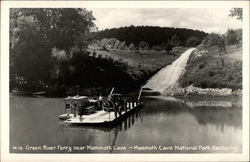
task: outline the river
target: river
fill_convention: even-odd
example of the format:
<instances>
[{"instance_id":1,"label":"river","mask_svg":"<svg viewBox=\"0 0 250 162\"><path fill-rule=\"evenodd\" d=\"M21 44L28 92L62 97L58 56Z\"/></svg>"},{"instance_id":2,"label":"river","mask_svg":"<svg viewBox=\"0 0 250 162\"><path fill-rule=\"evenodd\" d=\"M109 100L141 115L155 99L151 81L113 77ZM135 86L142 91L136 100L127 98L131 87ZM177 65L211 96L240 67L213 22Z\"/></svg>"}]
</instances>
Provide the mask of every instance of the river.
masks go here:
<instances>
[{"instance_id":1,"label":"river","mask_svg":"<svg viewBox=\"0 0 250 162\"><path fill-rule=\"evenodd\" d=\"M64 98L58 98L26 97L16 96L10 96L10 152L13 153L203 153L242 152L242 107L240 98L236 99L218 98L214 99L202 98L180 98L166 97L162 96L156 97L145 97L143 107L120 124L113 128L92 127L80 126L68 126L58 119L58 115L64 113Z\"/></svg>"}]
</instances>

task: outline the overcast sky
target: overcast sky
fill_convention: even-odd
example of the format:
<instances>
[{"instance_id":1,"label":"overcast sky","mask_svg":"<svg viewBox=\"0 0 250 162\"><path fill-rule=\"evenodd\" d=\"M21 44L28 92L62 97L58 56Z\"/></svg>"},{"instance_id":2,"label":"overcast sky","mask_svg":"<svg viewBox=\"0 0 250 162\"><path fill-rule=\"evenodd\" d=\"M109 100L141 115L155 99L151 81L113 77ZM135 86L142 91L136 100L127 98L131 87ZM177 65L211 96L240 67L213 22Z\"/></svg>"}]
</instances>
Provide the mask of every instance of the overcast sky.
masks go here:
<instances>
[{"instance_id":1,"label":"overcast sky","mask_svg":"<svg viewBox=\"0 0 250 162\"><path fill-rule=\"evenodd\" d=\"M152 9L138 8L134 9L128 8L130 9L116 8L98 8L93 9L88 9L93 11L93 14L96 19L95 23L100 31L104 29L117 27L135 25L133 26L144 25L153 26L170 27L183 28L196 29L211 33L212 32L221 33L225 33L228 28L241 28L242 22L234 17L233 18L228 16L230 12L230 8L222 8L214 9L216 8L211 9L205 8L194 9L186 8L167 8L169 9L163 8Z\"/></svg>"}]
</instances>

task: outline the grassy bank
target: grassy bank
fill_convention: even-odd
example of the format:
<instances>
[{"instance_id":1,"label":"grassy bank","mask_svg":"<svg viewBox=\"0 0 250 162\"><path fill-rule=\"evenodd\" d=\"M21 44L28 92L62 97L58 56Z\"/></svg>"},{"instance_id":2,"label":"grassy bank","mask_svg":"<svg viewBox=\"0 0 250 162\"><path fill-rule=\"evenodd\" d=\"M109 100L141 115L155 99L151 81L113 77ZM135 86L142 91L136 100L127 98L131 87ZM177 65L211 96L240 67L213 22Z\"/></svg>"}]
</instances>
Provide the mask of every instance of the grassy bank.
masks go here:
<instances>
[{"instance_id":1,"label":"grassy bank","mask_svg":"<svg viewBox=\"0 0 250 162\"><path fill-rule=\"evenodd\" d=\"M80 95L108 95L113 86L116 92L121 93L130 93L136 91L151 77L159 70L163 67L171 63L178 58L185 49L182 51L172 51L173 54L168 54L164 51L133 52L127 51L107 50L95 49L95 54L93 49L89 49L90 55L79 55L81 56L78 60L86 60L80 63L78 69L81 69L81 65L85 64L88 70L84 70L77 75L74 79L70 75L68 79L74 80L80 80L75 84L57 87L50 89L44 90L48 93L53 96L61 96L76 95L76 85L80 86L78 90Z\"/></svg>"},{"instance_id":2,"label":"grassy bank","mask_svg":"<svg viewBox=\"0 0 250 162\"><path fill-rule=\"evenodd\" d=\"M150 69L158 69L173 62L180 54L180 53L175 52L175 56L173 55L168 54L164 51L157 51L137 52L124 51L110 50L106 51L104 50L96 50L96 54L97 56L100 55L104 57L110 57L113 59L125 62L130 66L133 67L137 67L145 69L145 70Z\"/></svg>"},{"instance_id":3,"label":"grassy bank","mask_svg":"<svg viewBox=\"0 0 250 162\"><path fill-rule=\"evenodd\" d=\"M127 67L127 68L123 70L140 85L144 84L146 81L158 71L165 66L170 64L180 56L186 49L183 48L183 50L176 51L172 51L171 50L172 54L167 54L166 51L155 51L151 50L151 51L136 52L124 51L110 50L104 51L106 50L95 49L96 55L96 57L102 57L111 58L120 62L123 62ZM89 50L92 52L93 54L93 50Z\"/></svg>"},{"instance_id":4,"label":"grassy bank","mask_svg":"<svg viewBox=\"0 0 250 162\"><path fill-rule=\"evenodd\" d=\"M182 87L186 87L190 85L201 88L229 88L233 90L242 89L242 48L234 46L227 46L226 49L227 53L221 53L215 45L214 47L206 48L203 46L198 46L196 51L192 53L188 61L185 74L180 78L180 84Z\"/></svg>"}]
</instances>

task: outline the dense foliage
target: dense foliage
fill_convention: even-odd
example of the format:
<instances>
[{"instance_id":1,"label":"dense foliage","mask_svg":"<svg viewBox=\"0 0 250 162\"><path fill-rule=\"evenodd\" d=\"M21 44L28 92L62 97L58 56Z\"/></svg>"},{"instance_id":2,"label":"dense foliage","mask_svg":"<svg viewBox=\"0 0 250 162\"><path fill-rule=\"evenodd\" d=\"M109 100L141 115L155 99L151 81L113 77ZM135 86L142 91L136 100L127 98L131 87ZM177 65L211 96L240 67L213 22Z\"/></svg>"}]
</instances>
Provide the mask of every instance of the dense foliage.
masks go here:
<instances>
[{"instance_id":1,"label":"dense foliage","mask_svg":"<svg viewBox=\"0 0 250 162\"><path fill-rule=\"evenodd\" d=\"M191 37L196 37L199 44L202 40L207 34L204 32L196 30L181 28L158 27L153 26L131 26L127 27L123 27L119 28L108 29L101 31L92 33L92 37L97 40L101 40L104 38L116 38L120 41L125 41L128 47L132 42L135 46L137 46L143 41L148 43L150 47L154 46L155 45L160 45L163 43L172 42L170 43L174 46L185 46L187 40Z\"/></svg>"},{"instance_id":2,"label":"dense foliage","mask_svg":"<svg viewBox=\"0 0 250 162\"><path fill-rule=\"evenodd\" d=\"M124 64L111 59L98 57L87 51L87 46L89 42L89 34L95 27L93 22L94 18L91 12L84 9L70 9L66 8L62 9L41 8L39 9L11 9L10 12L10 90L14 89L24 91L31 91L31 92L44 90L49 91L57 91L58 89L62 90L69 87L79 85L83 88L87 86L116 86L118 83L122 88L126 82L126 84L132 83L130 77L122 70L126 69ZM118 78L123 79L119 82L117 82Z\"/></svg>"},{"instance_id":3,"label":"dense foliage","mask_svg":"<svg viewBox=\"0 0 250 162\"><path fill-rule=\"evenodd\" d=\"M61 89L64 88L74 88L77 84L82 88L100 87L104 87L108 88L115 87L120 90L123 91L134 88L136 86L136 82L132 79L126 71L127 69L127 65L121 61L117 61L111 58L107 57L103 57L86 51L85 53L81 52L74 52L71 58L63 61L61 64L61 66L63 62L64 69L63 67L57 69L63 69L63 74L61 74L56 85Z\"/></svg>"},{"instance_id":4,"label":"dense foliage","mask_svg":"<svg viewBox=\"0 0 250 162\"><path fill-rule=\"evenodd\" d=\"M226 33L226 42L228 45L241 44L242 44L242 29L238 29L232 30L234 29L228 29Z\"/></svg>"},{"instance_id":5,"label":"dense foliage","mask_svg":"<svg viewBox=\"0 0 250 162\"><path fill-rule=\"evenodd\" d=\"M243 9L241 8L232 8L230 11L230 12L229 16L234 17L238 18L237 19L242 21L243 19Z\"/></svg>"}]
</instances>

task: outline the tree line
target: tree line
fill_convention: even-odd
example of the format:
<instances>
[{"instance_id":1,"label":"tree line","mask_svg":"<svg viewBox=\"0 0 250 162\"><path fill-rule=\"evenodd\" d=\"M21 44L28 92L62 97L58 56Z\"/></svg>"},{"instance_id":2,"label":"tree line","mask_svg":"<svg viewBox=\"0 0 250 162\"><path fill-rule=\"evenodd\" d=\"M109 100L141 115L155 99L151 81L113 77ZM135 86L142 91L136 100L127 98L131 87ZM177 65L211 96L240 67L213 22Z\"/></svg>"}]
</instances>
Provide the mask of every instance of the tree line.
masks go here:
<instances>
[{"instance_id":1,"label":"tree line","mask_svg":"<svg viewBox=\"0 0 250 162\"><path fill-rule=\"evenodd\" d=\"M153 50L154 51L165 51L168 53L175 47L179 47L180 45L180 40L178 36L177 35L173 35L169 41L161 43L160 45L153 45L151 48L148 42L144 41L140 41L138 45L137 46L133 43L131 43L128 45L127 46L125 41L121 41L116 38L109 38L111 39L104 38L101 40L94 40L90 43L89 47L92 48L104 50L108 51L110 49L119 51L136 52L149 52ZM185 46L186 47L194 47L200 44L201 43L197 37L193 36L186 41Z\"/></svg>"},{"instance_id":2,"label":"tree line","mask_svg":"<svg viewBox=\"0 0 250 162\"><path fill-rule=\"evenodd\" d=\"M182 46L191 47L196 46L202 42L203 38L208 34L204 32L196 30L181 28L160 27L150 26L134 26L130 26L117 28L108 29L96 32L93 32L91 35L92 39L102 41L105 39L110 39L114 38L119 40L121 42L126 42L122 44L127 48L131 47L140 48L146 48L158 50L167 50L167 51L174 47L178 46Z\"/></svg>"}]
</instances>

